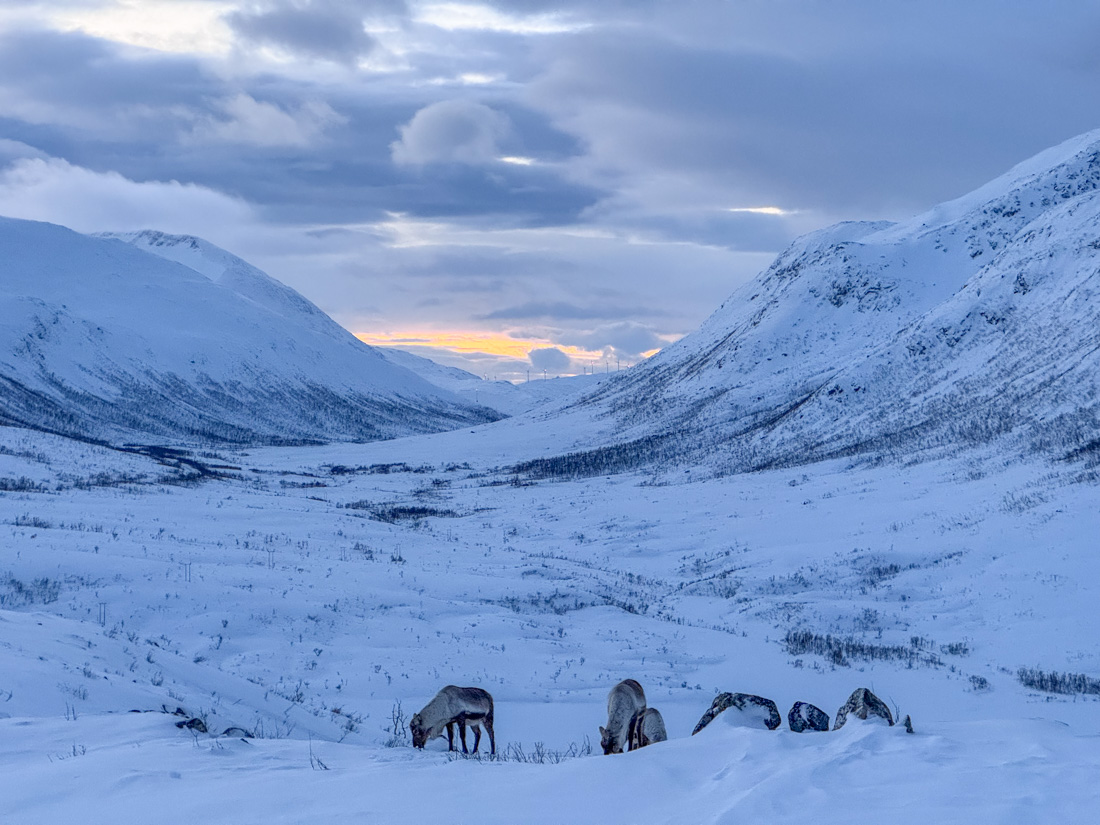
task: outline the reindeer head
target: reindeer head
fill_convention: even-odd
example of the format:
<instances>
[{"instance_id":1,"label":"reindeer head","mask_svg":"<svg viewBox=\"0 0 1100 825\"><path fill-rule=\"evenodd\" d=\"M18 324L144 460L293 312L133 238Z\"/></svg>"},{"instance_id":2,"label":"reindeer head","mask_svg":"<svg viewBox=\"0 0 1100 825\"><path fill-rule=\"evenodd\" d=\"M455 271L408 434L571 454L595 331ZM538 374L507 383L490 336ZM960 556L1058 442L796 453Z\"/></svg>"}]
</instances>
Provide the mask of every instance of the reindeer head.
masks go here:
<instances>
[{"instance_id":1,"label":"reindeer head","mask_svg":"<svg viewBox=\"0 0 1100 825\"><path fill-rule=\"evenodd\" d=\"M410 721L410 730L412 737L412 743L415 748L423 749L427 742L429 730L423 724L422 715L418 713L413 715Z\"/></svg>"},{"instance_id":2,"label":"reindeer head","mask_svg":"<svg viewBox=\"0 0 1100 825\"><path fill-rule=\"evenodd\" d=\"M605 755L617 753L623 753L618 742L610 733L607 729L601 726L599 729L601 736L601 746Z\"/></svg>"}]
</instances>

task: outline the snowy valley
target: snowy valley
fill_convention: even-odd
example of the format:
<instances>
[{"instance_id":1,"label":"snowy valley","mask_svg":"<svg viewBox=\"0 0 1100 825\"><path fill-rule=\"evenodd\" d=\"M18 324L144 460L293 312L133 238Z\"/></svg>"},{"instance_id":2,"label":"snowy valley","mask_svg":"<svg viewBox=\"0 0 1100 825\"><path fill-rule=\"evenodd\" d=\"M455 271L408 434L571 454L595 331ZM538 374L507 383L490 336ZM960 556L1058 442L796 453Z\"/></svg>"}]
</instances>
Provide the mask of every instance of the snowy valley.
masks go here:
<instances>
[{"instance_id":1,"label":"snowy valley","mask_svg":"<svg viewBox=\"0 0 1100 825\"><path fill-rule=\"evenodd\" d=\"M0 821L420 822L439 817L461 822L1092 822L1100 757L1100 627L1097 620L1100 453L1100 132L1053 148L972 194L901 224L846 224L802 238L694 333L637 367L522 413L527 401L471 403L469 379L363 346L297 294L205 241L151 233L94 239L45 225L3 221L0 423ZM407 720L447 683L485 687L495 699L498 760L448 755L445 737L413 750ZM599 755L608 691L624 677L637 679L668 725L669 741L618 756ZM868 687L915 728L854 721L831 733L793 733L785 720L794 701L812 702L832 716L857 687ZM774 700L785 721L778 731L743 725L729 710L695 737L690 732L718 692L752 693Z\"/></svg>"}]
</instances>

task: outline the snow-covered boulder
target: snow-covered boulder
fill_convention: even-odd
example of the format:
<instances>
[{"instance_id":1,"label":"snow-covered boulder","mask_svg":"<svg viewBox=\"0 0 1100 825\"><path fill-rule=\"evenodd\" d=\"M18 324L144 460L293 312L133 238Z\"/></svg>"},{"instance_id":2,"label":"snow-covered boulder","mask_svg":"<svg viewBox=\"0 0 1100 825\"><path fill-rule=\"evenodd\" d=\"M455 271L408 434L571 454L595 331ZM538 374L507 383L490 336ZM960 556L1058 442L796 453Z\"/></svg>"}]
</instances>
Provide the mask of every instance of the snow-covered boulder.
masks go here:
<instances>
[{"instance_id":1,"label":"snow-covered boulder","mask_svg":"<svg viewBox=\"0 0 1100 825\"><path fill-rule=\"evenodd\" d=\"M874 694L866 688L859 688L851 694L847 701L838 711L836 715L833 730L837 730L844 726L850 715L860 720L877 719L885 720L891 726L895 725L891 710Z\"/></svg>"},{"instance_id":2,"label":"snow-covered boulder","mask_svg":"<svg viewBox=\"0 0 1100 825\"><path fill-rule=\"evenodd\" d=\"M724 692L716 697L693 731L692 735L699 733L718 715L732 709L734 713L726 718L727 722L740 726L751 727L764 727L770 730L776 730L781 725L781 717L774 701L756 695Z\"/></svg>"},{"instance_id":3,"label":"snow-covered boulder","mask_svg":"<svg viewBox=\"0 0 1100 825\"><path fill-rule=\"evenodd\" d=\"M794 732L817 731L828 731L830 722L829 715L813 704L798 701L793 705L788 714L788 721L790 729Z\"/></svg>"}]
</instances>

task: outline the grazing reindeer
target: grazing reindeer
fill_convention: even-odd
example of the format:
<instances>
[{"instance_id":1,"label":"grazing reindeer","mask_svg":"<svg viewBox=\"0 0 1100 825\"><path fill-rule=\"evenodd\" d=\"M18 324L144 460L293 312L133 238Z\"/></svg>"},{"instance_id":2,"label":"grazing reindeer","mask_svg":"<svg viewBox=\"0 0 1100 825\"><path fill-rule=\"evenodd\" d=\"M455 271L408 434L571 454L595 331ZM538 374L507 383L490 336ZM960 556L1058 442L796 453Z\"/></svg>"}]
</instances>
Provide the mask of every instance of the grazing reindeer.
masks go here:
<instances>
[{"instance_id":1,"label":"grazing reindeer","mask_svg":"<svg viewBox=\"0 0 1100 825\"><path fill-rule=\"evenodd\" d=\"M601 744L605 755L624 752L624 745L629 746L629 729L630 721L636 713L645 709L646 703L644 692L640 684L632 679L626 679L614 686L608 696L608 720L606 728L600 726Z\"/></svg>"},{"instance_id":2,"label":"grazing reindeer","mask_svg":"<svg viewBox=\"0 0 1100 825\"><path fill-rule=\"evenodd\" d=\"M466 742L466 727L468 723L473 728L475 736L473 752L477 753L481 735L481 725L485 726L491 742L491 754L495 754L495 738L493 726L494 710L492 696L481 688L447 685L420 712L411 717L410 728L414 747L422 749L430 739L442 736L445 728L448 738L449 751L453 751L454 725L458 725L463 753L468 753Z\"/></svg>"},{"instance_id":3,"label":"grazing reindeer","mask_svg":"<svg viewBox=\"0 0 1100 825\"><path fill-rule=\"evenodd\" d=\"M659 711L651 707L647 707L635 713L630 722L629 729L629 737L630 749L635 750L653 743L667 740L667 734L663 719Z\"/></svg>"}]
</instances>

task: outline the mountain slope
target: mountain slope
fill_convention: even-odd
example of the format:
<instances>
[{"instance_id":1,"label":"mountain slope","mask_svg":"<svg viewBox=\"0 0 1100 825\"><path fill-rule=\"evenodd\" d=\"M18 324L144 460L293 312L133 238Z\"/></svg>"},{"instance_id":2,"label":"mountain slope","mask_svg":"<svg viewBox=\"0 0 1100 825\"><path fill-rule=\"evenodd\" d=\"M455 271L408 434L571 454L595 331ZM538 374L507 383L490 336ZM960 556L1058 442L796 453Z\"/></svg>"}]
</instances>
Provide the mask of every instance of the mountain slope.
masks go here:
<instances>
[{"instance_id":1,"label":"mountain slope","mask_svg":"<svg viewBox=\"0 0 1100 825\"><path fill-rule=\"evenodd\" d=\"M132 233L100 233L97 237L120 239L140 249L187 266L279 315L290 317L317 330L340 336L344 332L330 317L300 295L242 259L200 238L146 230ZM440 364L427 358L393 347L374 347L374 351L396 367L409 370L427 382L464 400L468 405L485 407L504 415L517 415L544 404L574 395L598 383L602 377L579 376L547 382L535 381L519 384L502 381L488 381L468 371Z\"/></svg>"},{"instance_id":2,"label":"mountain slope","mask_svg":"<svg viewBox=\"0 0 1100 825\"><path fill-rule=\"evenodd\" d=\"M118 239L84 236L58 226L0 218L0 319L0 421L100 440L254 444L376 439L443 430L496 419L494 411L469 405L390 362L343 330L304 298L227 253L193 238L186 265L153 255Z\"/></svg>"},{"instance_id":3,"label":"mountain slope","mask_svg":"<svg viewBox=\"0 0 1100 825\"><path fill-rule=\"evenodd\" d=\"M1062 425L1082 430L1070 440L1079 446L1098 434L1092 392L1098 377L1095 358L1097 190L1100 185L1100 133L1086 134L1036 156L977 191L900 224L842 224L797 240L764 274L731 297L698 331L580 401L564 414L593 416L611 425L617 443L586 463L593 473L671 456L706 460L728 470L797 463L832 456L946 444L957 438L978 442L1062 415Z\"/></svg>"}]
</instances>

